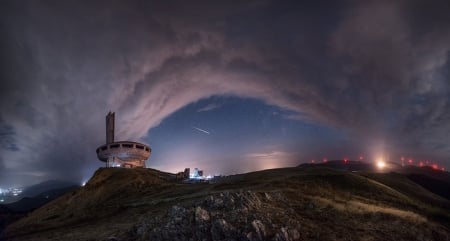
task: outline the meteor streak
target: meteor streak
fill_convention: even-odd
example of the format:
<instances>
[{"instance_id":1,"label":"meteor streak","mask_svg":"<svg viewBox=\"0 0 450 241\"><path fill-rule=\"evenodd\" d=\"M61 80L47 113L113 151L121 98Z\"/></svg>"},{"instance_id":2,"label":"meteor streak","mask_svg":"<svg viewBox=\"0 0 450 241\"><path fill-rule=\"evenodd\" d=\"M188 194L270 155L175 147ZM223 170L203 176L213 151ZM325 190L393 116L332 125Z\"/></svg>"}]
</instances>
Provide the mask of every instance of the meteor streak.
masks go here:
<instances>
[{"instance_id":1,"label":"meteor streak","mask_svg":"<svg viewBox=\"0 0 450 241\"><path fill-rule=\"evenodd\" d=\"M211 133L203 129L195 127L194 125L193 128L201 132L208 134L209 134Z\"/></svg>"}]
</instances>

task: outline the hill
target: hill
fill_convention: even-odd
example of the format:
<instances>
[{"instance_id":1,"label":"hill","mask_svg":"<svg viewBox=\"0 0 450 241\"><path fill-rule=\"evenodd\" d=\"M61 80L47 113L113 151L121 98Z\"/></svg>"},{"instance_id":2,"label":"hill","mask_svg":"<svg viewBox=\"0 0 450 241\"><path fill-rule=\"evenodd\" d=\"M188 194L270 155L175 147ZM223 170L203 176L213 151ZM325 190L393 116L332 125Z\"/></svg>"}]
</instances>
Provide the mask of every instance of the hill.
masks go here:
<instances>
[{"instance_id":1,"label":"hill","mask_svg":"<svg viewBox=\"0 0 450 241\"><path fill-rule=\"evenodd\" d=\"M405 174L409 179L430 191L450 201L450 173L427 166L420 167L412 165L408 165L402 166L395 163L387 163L387 167L381 171L372 163L359 161L343 160L334 160L323 163L313 164L302 164L298 167L316 166L314 167L327 167L335 169L344 170L355 172L378 173L382 172L385 173L398 173Z\"/></svg>"},{"instance_id":2,"label":"hill","mask_svg":"<svg viewBox=\"0 0 450 241\"><path fill-rule=\"evenodd\" d=\"M70 182L58 180L49 180L44 182L30 186L24 189L20 196L25 197L35 197L46 192L48 192L54 190L62 189L70 187L78 186L80 185Z\"/></svg>"},{"instance_id":3,"label":"hill","mask_svg":"<svg viewBox=\"0 0 450 241\"><path fill-rule=\"evenodd\" d=\"M300 167L267 170L219 178L210 183L183 184L175 182L173 175L150 169L132 169L100 168L84 187L69 193L32 212L26 217L7 227L0 238L7 240L450 240L450 201L429 191L409 178L406 173L379 173L366 171L356 172L309 165Z\"/></svg>"},{"instance_id":4,"label":"hill","mask_svg":"<svg viewBox=\"0 0 450 241\"><path fill-rule=\"evenodd\" d=\"M38 208L62 195L68 192L75 190L79 188L79 186L67 186L69 187L55 189L47 190L33 197L25 197L15 202L0 205L0 234L6 226L11 223L27 215L31 211Z\"/></svg>"},{"instance_id":5,"label":"hill","mask_svg":"<svg viewBox=\"0 0 450 241\"><path fill-rule=\"evenodd\" d=\"M24 216L23 214L14 212L3 205L0 205L0 232L10 223L11 223L23 217Z\"/></svg>"},{"instance_id":6,"label":"hill","mask_svg":"<svg viewBox=\"0 0 450 241\"><path fill-rule=\"evenodd\" d=\"M75 190L79 188L79 186L70 186L68 187L50 190L48 190L33 197L25 197L16 202L3 205L0 205L0 206L4 206L13 212L18 212L25 213L33 210L40 207L45 204L62 195L68 192Z\"/></svg>"}]
</instances>

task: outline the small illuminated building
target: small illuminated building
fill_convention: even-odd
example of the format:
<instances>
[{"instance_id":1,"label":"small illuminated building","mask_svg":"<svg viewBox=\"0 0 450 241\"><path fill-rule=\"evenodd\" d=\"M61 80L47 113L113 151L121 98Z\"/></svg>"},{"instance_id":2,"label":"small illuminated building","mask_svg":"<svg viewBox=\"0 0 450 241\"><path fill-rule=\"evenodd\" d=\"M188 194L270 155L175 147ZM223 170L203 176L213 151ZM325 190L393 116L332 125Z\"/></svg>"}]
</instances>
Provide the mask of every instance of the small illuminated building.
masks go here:
<instances>
[{"instance_id":1,"label":"small illuminated building","mask_svg":"<svg viewBox=\"0 0 450 241\"><path fill-rule=\"evenodd\" d=\"M106 167L123 167L130 168L141 167L145 167L145 162L150 156L151 152L151 148L147 145L141 143L129 141L114 141L115 117L115 113L109 112L106 118L106 144L101 146L96 149L97 156L99 160L106 163Z\"/></svg>"},{"instance_id":2,"label":"small illuminated building","mask_svg":"<svg viewBox=\"0 0 450 241\"><path fill-rule=\"evenodd\" d=\"M203 170L199 170L198 168L194 168L193 173L188 176L191 178L202 178L203 176Z\"/></svg>"}]
</instances>

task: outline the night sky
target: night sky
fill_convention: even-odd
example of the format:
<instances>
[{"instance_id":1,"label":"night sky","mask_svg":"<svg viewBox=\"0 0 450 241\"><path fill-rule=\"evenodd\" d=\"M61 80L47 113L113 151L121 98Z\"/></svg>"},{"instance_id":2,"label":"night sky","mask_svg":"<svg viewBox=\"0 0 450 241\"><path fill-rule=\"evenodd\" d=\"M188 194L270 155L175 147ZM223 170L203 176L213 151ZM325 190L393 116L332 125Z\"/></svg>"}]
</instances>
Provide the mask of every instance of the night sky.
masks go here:
<instances>
[{"instance_id":1,"label":"night sky","mask_svg":"<svg viewBox=\"0 0 450 241\"><path fill-rule=\"evenodd\" d=\"M402 156L415 162L426 160L450 168L450 0L299 1L78 1L2 0L0 7L0 186L33 184L50 179L70 180L80 183L90 177L97 168L105 165L96 158L95 148L105 143L105 115L110 111L116 112L116 140L134 140L149 144L154 149L146 166L170 172L182 171L186 167L203 169L206 174L233 174L269 168L292 166L311 160L357 158L362 155L367 162L384 155L397 162Z\"/></svg>"}]
</instances>

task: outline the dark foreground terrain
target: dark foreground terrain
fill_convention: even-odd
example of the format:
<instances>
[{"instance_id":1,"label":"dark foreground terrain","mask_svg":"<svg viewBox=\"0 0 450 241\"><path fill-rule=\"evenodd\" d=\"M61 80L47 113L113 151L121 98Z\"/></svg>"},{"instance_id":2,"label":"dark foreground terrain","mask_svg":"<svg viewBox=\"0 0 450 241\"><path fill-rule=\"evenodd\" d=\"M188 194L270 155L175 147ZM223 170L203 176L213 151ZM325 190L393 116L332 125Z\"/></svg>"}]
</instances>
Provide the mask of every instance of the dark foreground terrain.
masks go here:
<instances>
[{"instance_id":1,"label":"dark foreground terrain","mask_svg":"<svg viewBox=\"0 0 450 241\"><path fill-rule=\"evenodd\" d=\"M46 204L68 192L74 191L80 187L71 183L56 181L49 181L32 186L28 188L20 195L22 198L15 202L0 205L0 234L7 225L24 217L29 213L34 210Z\"/></svg>"},{"instance_id":2,"label":"dark foreground terrain","mask_svg":"<svg viewBox=\"0 0 450 241\"><path fill-rule=\"evenodd\" d=\"M380 173L365 171L338 170L322 166L303 166L301 167L268 170L221 178L211 183L182 184L174 182L168 174L150 169L99 169L85 187L68 193L36 210L6 228L0 240L398 240L450 240L450 201L426 189L403 173Z\"/></svg>"}]
</instances>

